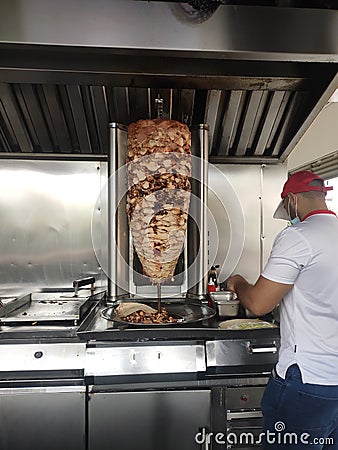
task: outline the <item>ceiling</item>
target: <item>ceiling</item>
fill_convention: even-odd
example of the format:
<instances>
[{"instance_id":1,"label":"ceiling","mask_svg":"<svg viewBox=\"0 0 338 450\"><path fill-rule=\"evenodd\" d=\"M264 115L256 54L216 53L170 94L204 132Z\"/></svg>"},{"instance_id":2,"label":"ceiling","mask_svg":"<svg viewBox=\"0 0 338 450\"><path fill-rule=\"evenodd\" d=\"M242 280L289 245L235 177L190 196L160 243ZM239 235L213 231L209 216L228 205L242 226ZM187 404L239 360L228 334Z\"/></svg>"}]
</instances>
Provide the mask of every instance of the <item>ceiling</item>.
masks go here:
<instances>
[{"instance_id":1,"label":"ceiling","mask_svg":"<svg viewBox=\"0 0 338 450\"><path fill-rule=\"evenodd\" d=\"M193 127L204 122L209 125L209 160L221 163L234 162L255 163L284 161L338 85L338 71L336 33L336 13L320 14L320 18L329 26L328 32L316 35L314 43L308 42L318 15L306 9L307 30L300 33L298 23L303 18L299 13L291 14L291 9L306 4L316 8L334 8L337 2L315 1L278 0L254 2L259 5L279 6L287 11L280 16L268 8L267 16L272 20L262 31L252 18L264 15L265 8L251 9L244 6L233 8L224 6L220 13L214 15L218 25L213 35L213 19L194 25L181 21L161 5L155 8L150 2L116 2L115 11L118 17L124 14L127 3L136 23L141 13L152 14L151 24L161 25L162 33L159 37L156 50L144 27L134 28L135 38L132 42L143 39L142 48L130 48L130 34L119 31L117 22L114 36L116 48L99 45L106 37L97 25L92 29L98 42L95 46L65 45L66 39L84 39L80 22L73 30L64 26L64 33L54 35L63 45L23 43L22 24L15 29L22 42L0 42L0 157L17 157L22 155L60 157L103 157L109 153L109 122L115 122L125 125L140 119L157 117L155 98L160 97L164 99L163 117L179 120ZM35 20L27 9L26 28L36 40L50 37L44 26L35 36ZM269 43L269 37L281 19L291 27L285 35L286 42L278 32ZM253 2L237 1L230 4L247 5ZM89 9L83 13L83 20L88 18ZM174 26L180 31L177 36L172 31ZM303 36L303 41L296 40L296 36ZM181 49L176 49L181 37ZM226 20L227 30L221 28ZM249 40L254 34L256 41ZM50 22L51 31L55 24ZM132 7L142 3L139 8Z\"/></svg>"}]
</instances>

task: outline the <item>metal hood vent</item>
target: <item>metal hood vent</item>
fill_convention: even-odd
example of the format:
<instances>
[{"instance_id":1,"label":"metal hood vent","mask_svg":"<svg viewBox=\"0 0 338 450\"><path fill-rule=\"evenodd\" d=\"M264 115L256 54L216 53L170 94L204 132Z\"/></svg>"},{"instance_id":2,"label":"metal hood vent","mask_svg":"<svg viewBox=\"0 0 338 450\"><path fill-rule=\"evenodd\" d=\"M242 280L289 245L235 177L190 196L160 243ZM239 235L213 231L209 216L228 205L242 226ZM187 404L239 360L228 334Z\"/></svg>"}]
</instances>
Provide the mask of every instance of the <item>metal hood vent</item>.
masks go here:
<instances>
[{"instance_id":1,"label":"metal hood vent","mask_svg":"<svg viewBox=\"0 0 338 450\"><path fill-rule=\"evenodd\" d=\"M154 102L159 94L164 100L164 116L184 122L192 127L201 123L209 124L210 131L210 161L215 163L284 161L338 85L338 11L308 9L234 6L219 6L211 18L203 24L188 25L171 13L175 5L166 2L116 1L111 8L115 18L122 17L127 9L135 26L132 41L116 19L109 29L114 47L105 42L103 17L95 32L97 41L89 45L78 45L75 38L85 41L86 35L69 19L70 28L61 33L52 21L35 36L33 23L26 23L26 28L32 35L27 37L33 44L21 40L0 43L0 157L11 157L48 155L52 157L71 155L83 157L108 155L108 123L115 122L126 125L139 119L155 117ZM85 7L77 13L83 21L98 10L86 11ZM48 8L56 8L54 3L47 1L45 17L54 17ZM161 30L153 43L151 26ZM273 34L276 27L282 30L287 26L287 34ZM49 35L60 41L56 44L48 43ZM141 28L136 26L141 19L146 22ZM314 26L319 20L322 26ZM90 1L86 7L93 8ZM50 32L42 37L46 29Z\"/></svg>"},{"instance_id":2,"label":"metal hood vent","mask_svg":"<svg viewBox=\"0 0 338 450\"><path fill-rule=\"evenodd\" d=\"M296 86L306 85L305 80L298 80L290 91L286 89L276 90L272 88L249 90L244 87L232 90L210 89L175 89L116 87L105 85L59 85L16 83L0 84L0 152L98 154L108 154L108 140L107 123L116 122L126 125L141 118L156 117L153 100L159 95L165 99L163 117L177 119L191 126L206 122L210 129L210 159L219 162L243 158L282 158L287 146L308 115L315 99L311 91L296 90ZM267 84L262 80L256 79L257 83Z\"/></svg>"},{"instance_id":3,"label":"metal hood vent","mask_svg":"<svg viewBox=\"0 0 338 450\"><path fill-rule=\"evenodd\" d=\"M213 77L200 79L192 77L188 84L197 84L197 88L163 88L158 81L147 87L115 86L111 83L96 85L76 84L14 83L0 83L0 151L8 154L23 153L102 155L108 153L108 122L116 122L127 125L139 119L157 117L154 105L155 98L159 95L164 99L164 117L179 120L192 127L201 123L208 123L210 130L210 162L259 162L285 159L289 150L288 146L308 117L335 71L329 70L325 78L323 69L333 69L329 66L309 65L303 67L309 71L297 76L244 76L230 75L217 79ZM322 72L320 85L315 75L318 69ZM172 85L179 84L173 75Z\"/></svg>"}]
</instances>

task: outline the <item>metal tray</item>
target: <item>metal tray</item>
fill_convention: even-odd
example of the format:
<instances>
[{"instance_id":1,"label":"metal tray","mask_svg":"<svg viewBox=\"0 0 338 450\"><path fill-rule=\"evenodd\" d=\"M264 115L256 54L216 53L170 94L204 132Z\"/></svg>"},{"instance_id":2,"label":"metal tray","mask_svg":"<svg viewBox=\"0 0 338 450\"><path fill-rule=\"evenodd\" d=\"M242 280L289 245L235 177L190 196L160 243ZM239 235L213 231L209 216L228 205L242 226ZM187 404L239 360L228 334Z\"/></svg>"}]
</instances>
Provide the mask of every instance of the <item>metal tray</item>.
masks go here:
<instances>
[{"instance_id":1,"label":"metal tray","mask_svg":"<svg viewBox=\"0 0 338 450\"><path fill-rule=\"evenodd\" d=\"M71 298L67 299L60 296L51 295L35 299L31 299L21 307L10 313L5 317L1 318L1 322L6 324L23 323L48 322L50 323L62 321L79 321L83 315L90 308L92 304L88 298Z\"/></svg>"},{"instance_id":2,"label":"metal tray","mask_svg":"<svg viewBox=\"0 0 338 450\"><path fill-rule=\"evenodd\" d=\"M31 294L27 294L19 297L11 296L13 297L0 297L0 318L5 317L9 314L26 305L30 304L31 300Z\"/></svg>"},{"instance_id":3,"label":"metal tray","mask_svg":"<svg viewBox=\"0 0 338 450\"><path fill-rule=\"evenodd\" d=\"M106 319L117 323L123 325L134 327L153 327L178 326L201 321L209 319L216 314L215 310L207 306L195 303L182 303L176 302L172 303L166 302L162 302L162 306L166 308L169 314L179 319L179 321L174 323L151 324L135 323L122 320L115 312L117 305L104 308L101 312L101 316ZM156 309L158 304L154 303L152 306Z\"/></svg>"}]
</instances>

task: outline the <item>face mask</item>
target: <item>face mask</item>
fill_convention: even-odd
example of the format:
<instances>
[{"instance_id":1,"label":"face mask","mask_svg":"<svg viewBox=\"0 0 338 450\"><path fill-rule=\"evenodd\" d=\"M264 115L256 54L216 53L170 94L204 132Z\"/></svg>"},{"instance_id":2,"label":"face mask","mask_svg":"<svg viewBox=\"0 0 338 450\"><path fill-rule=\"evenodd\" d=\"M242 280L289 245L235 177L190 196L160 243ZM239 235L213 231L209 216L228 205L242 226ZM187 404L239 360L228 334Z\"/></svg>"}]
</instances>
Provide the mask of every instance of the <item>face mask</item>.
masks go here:
<instances>
[{"instance_id":1,"label":"face mask","mask_svg":"<svg viewBox=\"0 0 338 450\"><path fill-rule=\"evenodd\" d=\"M297 208L297 196L296 199L295 212L296 216L292 219L291 217L290 210L290 200L289 198L288 207L288 213L290 220L289 220L291 225L295 225L301 222L301 221L298 215Z\"/></svg>"},{"instance_id":2,"label":"face mask","mask_svg":"<svg viewBox=\"0 0 338 450\"><path fill-rule=\"evenodd\" d=\"M300 218L297 216L296 217L290 220L291 225L295 225L301 222Z\"/></svg>"}]
</instances>

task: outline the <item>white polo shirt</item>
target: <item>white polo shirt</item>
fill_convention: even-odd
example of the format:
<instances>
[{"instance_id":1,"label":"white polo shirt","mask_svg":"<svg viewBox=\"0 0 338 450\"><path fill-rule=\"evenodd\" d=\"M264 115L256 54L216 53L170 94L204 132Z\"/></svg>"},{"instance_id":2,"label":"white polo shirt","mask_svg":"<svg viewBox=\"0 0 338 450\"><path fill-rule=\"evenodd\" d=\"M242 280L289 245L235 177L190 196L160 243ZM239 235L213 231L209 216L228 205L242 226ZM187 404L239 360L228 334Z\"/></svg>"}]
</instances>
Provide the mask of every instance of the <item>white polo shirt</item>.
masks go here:
<instances>
[{"instance_id":1,"label":"white polo shirt","mask_svg":"<svg viewBox=\"0 0 338 450\"><path fill-rule=\"evenodd\" d=\"M281 346L279 354L279 361L276 368L278 374L284 379L288 366L297 363L301 371L304 383L327 385L338 385L338 219L333 213L320 211L312 213L299 224L288 227L280 232L275 239L270 257L264 270L262 276L272 281L287 284L293 284L293 288L289 291L280 304L281 330Z\"/></svg>"}]
</instances>

